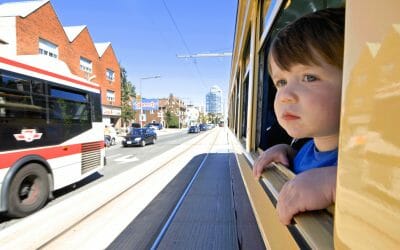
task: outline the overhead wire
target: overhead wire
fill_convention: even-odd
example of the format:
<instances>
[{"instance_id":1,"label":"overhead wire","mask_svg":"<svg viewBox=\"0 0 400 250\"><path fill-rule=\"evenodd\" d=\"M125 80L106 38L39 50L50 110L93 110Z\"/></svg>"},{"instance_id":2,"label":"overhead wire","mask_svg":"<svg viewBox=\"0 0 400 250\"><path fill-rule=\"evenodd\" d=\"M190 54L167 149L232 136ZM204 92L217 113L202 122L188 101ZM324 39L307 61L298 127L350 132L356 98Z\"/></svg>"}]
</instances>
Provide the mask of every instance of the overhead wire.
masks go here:
<instances>
[{"instance_id":1,"label":"overhead wire","mask_svg":"<svg viewBox=\"0 0 400 250\"><path fill-rule=\"evenodd\" d=\"M162 1L167 12L176 30L179 35L180 39L184 46L188 54L192 54L191 51L188 46L174 18L165 1L163 0ZM202 73L200 71L199 67L198 67L196 59L193 58L192 61L195 67L197 73L199 77L200 81L204 88L208 91L208 89L203 79Z\"/></svg>"}]
</instances>

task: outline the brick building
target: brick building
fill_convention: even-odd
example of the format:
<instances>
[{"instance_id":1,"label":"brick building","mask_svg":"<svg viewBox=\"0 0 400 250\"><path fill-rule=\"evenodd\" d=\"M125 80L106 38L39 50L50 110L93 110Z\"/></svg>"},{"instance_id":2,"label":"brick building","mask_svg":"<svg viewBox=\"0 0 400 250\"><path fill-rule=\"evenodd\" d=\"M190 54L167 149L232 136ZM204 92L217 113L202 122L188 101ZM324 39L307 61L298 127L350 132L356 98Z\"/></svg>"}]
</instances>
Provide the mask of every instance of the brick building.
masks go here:
<instances>
[{"instance_id":1,"label":"brick building","mask_svg":"<svg viewBox=\"0 0 400 250\"><path fill-rule=\"evenodd\" d=\"M158 110L143 110L143 114L145 114L146 120L144 124L155 122L160 123L166 128L166 111L170 111L172 115L178 117L179 123L179 127L183 127L186 126L186 106L183 100L179 98L174 96L171 94L168 98L164 98L158 99ZM139 122L140 112L137 110L135 114L135 120ZM139 103L140 101L140 96L136 96Z\"/></svg>"},{"instance_id":2,"label":"brick building","mask_svg":"<svg viewBox=\"0 0 400 250\"><path fill-rule=\"evenodd\" d=\"M41 61L42 57L46 57L48 61L53 60L54 64L65 63L70 73L82 77L99 84L101 88L103 119L104 123L113 123L116 127L120 127L121 105L121 93L120 70L117 58L110 43L94 43L88 29L85 25L81 26L77 26L63 27L56 14L49 0L44 0L40 1L29 1L8 3L0 4L0 55L27 56L34 62ZM47 69L51 68L51 62Z\"/></svg>"}]
</instances>

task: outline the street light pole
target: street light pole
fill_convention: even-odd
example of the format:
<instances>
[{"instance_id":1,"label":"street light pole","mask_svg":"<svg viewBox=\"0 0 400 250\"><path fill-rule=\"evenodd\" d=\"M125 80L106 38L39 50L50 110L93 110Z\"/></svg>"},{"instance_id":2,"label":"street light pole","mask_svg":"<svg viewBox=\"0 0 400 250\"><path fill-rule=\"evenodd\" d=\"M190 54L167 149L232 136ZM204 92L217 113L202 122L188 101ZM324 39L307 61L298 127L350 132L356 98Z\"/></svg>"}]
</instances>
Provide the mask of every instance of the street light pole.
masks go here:
<instances>
[{"instance_id":1,"label":"street light pole","mask_svg":"<svg viewBox=\"0 0 400 250\"><path fill-rule=\"evenodd\" d=\"M143 101L142 86L142 82L143 80L154 79L161 78L161 76L159 75L154 75L156 76L151 76L139 78L139 82L140 96L140 122L142 128L143 126Z\"/></svg>"}]
</instances>

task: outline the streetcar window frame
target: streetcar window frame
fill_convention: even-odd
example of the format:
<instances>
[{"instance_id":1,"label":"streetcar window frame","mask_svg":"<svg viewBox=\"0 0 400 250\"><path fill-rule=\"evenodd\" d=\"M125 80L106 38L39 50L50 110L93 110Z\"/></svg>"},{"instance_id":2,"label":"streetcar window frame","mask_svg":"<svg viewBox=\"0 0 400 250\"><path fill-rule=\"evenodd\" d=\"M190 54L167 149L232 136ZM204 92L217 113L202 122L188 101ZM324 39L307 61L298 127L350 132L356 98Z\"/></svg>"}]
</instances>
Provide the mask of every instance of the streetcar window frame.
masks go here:
<instances>
[{"instance_id":1,"label":"streetcar window frame","mask_svg":"<svg viewBox=\"0 0 400 250\"><path fill-rule=\"evenodd\" d=\"M333 7L344 7L345 0L318 0L310 1L309 5L304 5L303 2L295 1L282 1L276 0L279 4L273 5L271 1L272 9L266 8L262 5L259 11L260 27L260 37L258 41L259 46L257 55L259 59L257 68L258 82L256 86L257 90L257 98L262 98L262 100L257 99L256 106L256 130L254 143L255 149L259 148L264 150L278 143L290 143L290 138L277 122L273 105L275 97L275 88L272 84L272 80L267 69L268 65L267 57L271 42L278 32L289 23L295 20L299 17L318 10ZM263 93L268 90L267 94ZM272 128L274 130L269 132Z\"/></svg>"}]
</instances>

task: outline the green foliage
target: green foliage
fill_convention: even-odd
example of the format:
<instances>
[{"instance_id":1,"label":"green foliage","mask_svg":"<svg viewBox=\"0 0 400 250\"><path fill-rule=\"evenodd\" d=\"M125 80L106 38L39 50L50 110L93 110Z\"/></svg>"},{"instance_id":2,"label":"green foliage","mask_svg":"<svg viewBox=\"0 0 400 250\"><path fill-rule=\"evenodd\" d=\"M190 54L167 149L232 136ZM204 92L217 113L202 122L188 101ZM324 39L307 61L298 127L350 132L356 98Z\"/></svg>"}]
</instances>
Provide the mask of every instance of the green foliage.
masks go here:
<instances>
[{"instance_id":1,"label":"green foliage","mask_svg":"<svg viewBox=\"0 0 400 250\"><path fill-rule=\"evenodd\" d=\"M133 110L132 101L136 96L135 88L130 81L128 81L127 77L127 73L125 69L121 66L120 65L121 86L121 117L123 124L130 124L130 122L134 119L135 115L135 111Z\"/></svg>"},{"instance_id":2,"label":"green foliage","mask_svg":"<svg viewBox=\"0 0 400 250\"><path fill-rule=\"evenodd\" d=\"M199 119L201 124L202 123L207 123L208 118L205 114L204 116L204 113L201 113Z\"/></svg>"},{"instance_id":3,"label":"green foliage","mask_svg":"<svg viewBox=\"0 0 400 250\"><path fill-rule=\"evenodd\" d=\"M179 128L179 120L177 116L172 113L168 110L166 113L166 122L167 128Z\"/></svg>"}]
</instances>

